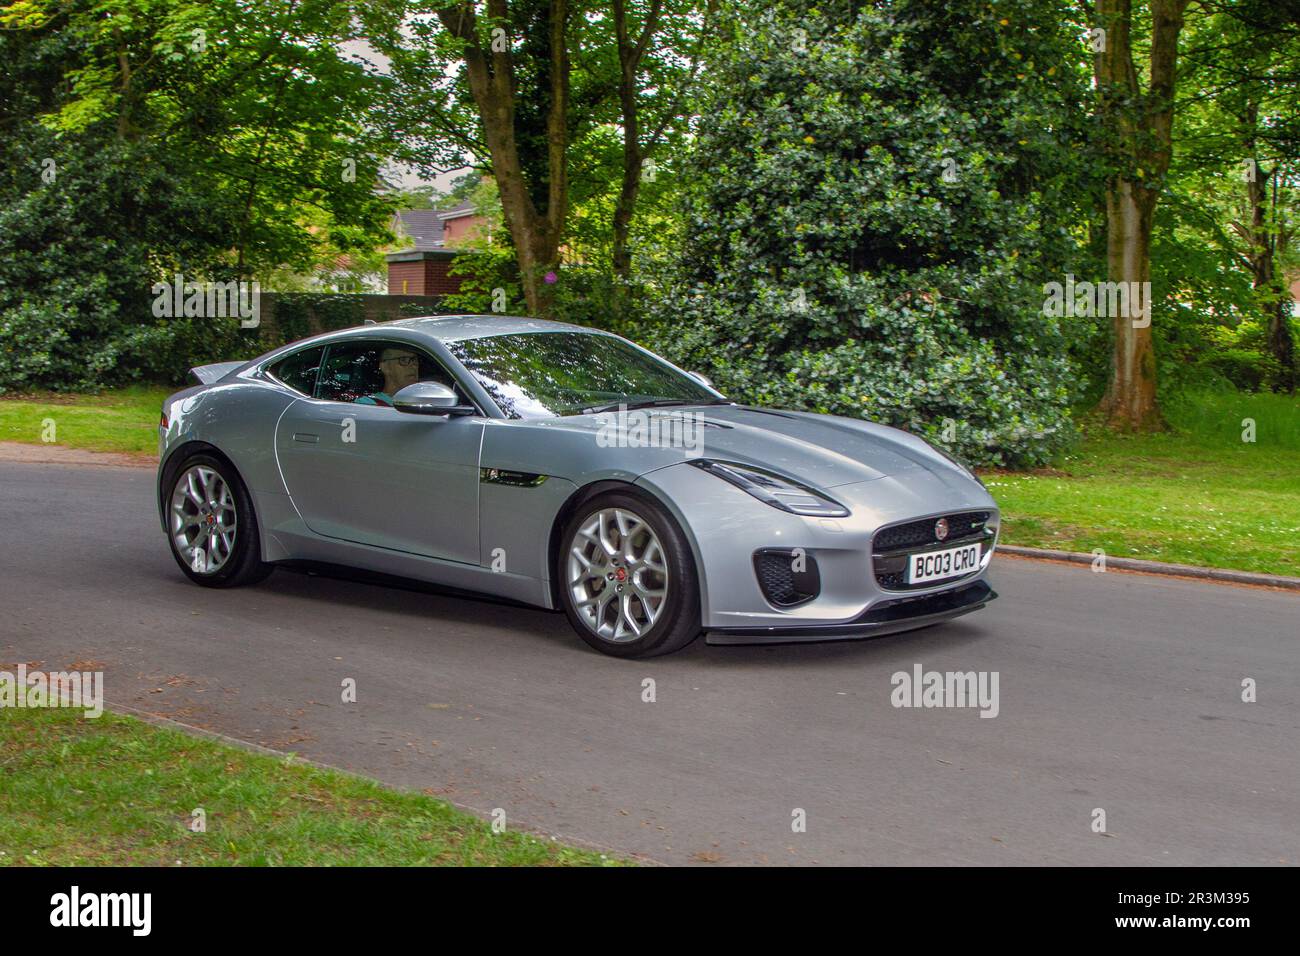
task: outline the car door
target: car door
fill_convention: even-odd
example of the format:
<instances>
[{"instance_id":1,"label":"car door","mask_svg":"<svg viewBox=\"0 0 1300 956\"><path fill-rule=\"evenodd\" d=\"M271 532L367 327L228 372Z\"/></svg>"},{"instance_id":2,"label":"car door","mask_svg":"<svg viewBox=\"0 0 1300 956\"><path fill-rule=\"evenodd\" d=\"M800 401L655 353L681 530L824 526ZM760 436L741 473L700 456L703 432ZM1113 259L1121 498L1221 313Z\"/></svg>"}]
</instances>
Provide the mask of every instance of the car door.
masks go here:
<instances>
[{"instance_id":1,"label":"car door","mask_svg":"<svg viewBox=\"0 0 1300 956\"><path fill-rule=\"evenodd\" d=\"M400 412L384 403L400 383L385 379L382 369L390 362L402 362L407 354L418 357L417 381L440 381L464 394L448 371L429 353L407 343L373 339L353 339L327 346L312 397L304 396L287 409L276 428L276 454L291 498L308 527L317 534L356 543L466 563L479 564L479 456L484 420L476 416L428 416Z\"/></svg>"}]
</instances>

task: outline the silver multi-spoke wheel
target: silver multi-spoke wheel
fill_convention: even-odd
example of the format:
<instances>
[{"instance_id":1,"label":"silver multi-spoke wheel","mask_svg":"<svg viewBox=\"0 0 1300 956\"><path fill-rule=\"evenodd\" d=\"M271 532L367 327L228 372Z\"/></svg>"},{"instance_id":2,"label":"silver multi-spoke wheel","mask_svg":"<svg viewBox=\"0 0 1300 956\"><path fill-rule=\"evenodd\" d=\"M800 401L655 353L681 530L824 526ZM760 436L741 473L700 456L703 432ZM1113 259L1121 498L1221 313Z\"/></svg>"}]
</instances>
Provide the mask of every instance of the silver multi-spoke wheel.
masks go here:
<instances>
[{"instance_id":1,"label":"silver multi-spoke wheel","mask_svg":"<svg viewBox=\"0 0 1300 956\"><path fill-rule=\"evenodd\" d=\"M170 506L170 525L174 544L178 552L194 572L200 574L214 574L226 564L233 552L237 527L237 516L234 497L228 484L217 471L207 465L195 465L181 474L174 485Z\"/></svg>"},{"instance_id":2,"label":"silver multi-spoke wheel","mask_svg":"<svg viewBox=\"0 0 1300 956\"><path fill-rule=\"evenodd\" d=\"M592 513L581 523L569 544L567 563L567 581L574 607L592 633L605 640L618 643L634 641L644 636L654 625L665 605L669 590L669 572L663 548L655 532L645 520L633 512L622 508L607 508Z\"/></svg>"}]
</instances>

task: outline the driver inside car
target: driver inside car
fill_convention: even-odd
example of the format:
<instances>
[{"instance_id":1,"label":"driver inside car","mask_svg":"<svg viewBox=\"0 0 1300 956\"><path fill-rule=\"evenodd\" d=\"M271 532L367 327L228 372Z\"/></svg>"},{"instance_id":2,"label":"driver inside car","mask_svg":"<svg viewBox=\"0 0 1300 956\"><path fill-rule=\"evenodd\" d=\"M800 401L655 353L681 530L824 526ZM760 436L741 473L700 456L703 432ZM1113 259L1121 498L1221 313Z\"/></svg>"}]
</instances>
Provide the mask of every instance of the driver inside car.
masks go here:
<instances>
[{"instance_id":1,"label":"driver inside car","mask_svg":"<svg viewBox=\"0 0 1300 956\"><path fill-rule=\"evenodd\" d=\"M359 404L370 404L392 407L393 397L401 388L419 381L419 357L415 352L396 348L385 348L380 355L380 368L384 377L384 385L383 390L355 400Z\"/></svg>"}]
</instances>

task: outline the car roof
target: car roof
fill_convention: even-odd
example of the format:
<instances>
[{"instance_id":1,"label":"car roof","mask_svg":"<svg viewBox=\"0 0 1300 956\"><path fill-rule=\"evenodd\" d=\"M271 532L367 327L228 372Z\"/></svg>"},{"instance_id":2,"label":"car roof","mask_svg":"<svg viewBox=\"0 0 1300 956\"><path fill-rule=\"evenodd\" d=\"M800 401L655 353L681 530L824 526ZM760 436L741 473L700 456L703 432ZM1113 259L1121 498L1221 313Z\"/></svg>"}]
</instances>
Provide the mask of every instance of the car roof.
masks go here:
<instances>
[{"instance_id":1,"label":"car roof","mask_svg":"<svg viewBox=\"0 0 1300 956\"><path fill-rule=\"evenodd\" d=\"M543 332L572 331L605 334L600 330L573 324L526 317L495 314L454 314L416 317L363 326L359 331L375 332L387 328L402 328L425 334L444 343L508 334Z\"/></svg>"},{"instance_id":2,"label":"car roof","mask_svg":"<svg viewBox=\"0 0 1300 956\"><path fill-rule=\"evenodd\" d=\"M525 317L494 314L455 314L414 317L379 323L373 323L320 333L282 345L236 367L230 374L235 375L272 364L284 357L304 349L353 340L372 338L386 331L401 330L407 334L399 337L409 340L411 336L436 340L440 345L507 334L538 333L566 331L613 337L613 333L580 325Z\"/></svg>"}]
</instances>

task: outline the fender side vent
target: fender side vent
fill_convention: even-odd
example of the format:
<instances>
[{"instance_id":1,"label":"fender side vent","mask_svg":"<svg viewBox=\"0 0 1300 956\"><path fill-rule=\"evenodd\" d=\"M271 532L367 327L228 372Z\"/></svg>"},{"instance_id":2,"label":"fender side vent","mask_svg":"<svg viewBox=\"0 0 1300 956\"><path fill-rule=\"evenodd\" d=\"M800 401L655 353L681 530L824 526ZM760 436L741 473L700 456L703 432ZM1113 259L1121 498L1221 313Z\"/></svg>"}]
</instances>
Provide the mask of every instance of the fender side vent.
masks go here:
<instances>
[{"instance_id":1,"label":"fender side vent","mask_svg":"<svg viewBox=\"0 0 1300 956\"><path fill-rule=\"evenodd\" d=\"M531 473L490 468L480 468L480 479L481 483L499 484L520 487L536 487L545 482L548 476L543 474Z\"/></svg>"}]
</instances>

